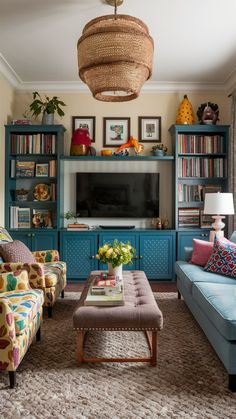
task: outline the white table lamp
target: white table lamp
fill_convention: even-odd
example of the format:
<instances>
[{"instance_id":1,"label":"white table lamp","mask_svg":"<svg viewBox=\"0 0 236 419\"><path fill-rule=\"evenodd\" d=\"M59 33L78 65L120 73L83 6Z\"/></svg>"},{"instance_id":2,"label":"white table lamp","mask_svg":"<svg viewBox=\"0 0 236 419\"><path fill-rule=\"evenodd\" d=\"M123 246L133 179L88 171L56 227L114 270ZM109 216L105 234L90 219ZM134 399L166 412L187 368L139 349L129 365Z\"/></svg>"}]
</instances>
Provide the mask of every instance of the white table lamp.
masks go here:
<instances>
[{"instance_id":1,"label":"white table lamp","mask_svg":"<svg viewBox=\"0 0 236 419\"><path fill-rule=\"evenodd\" d=\"M233 195L232 193L222 193L219 192L215 193L206 193L204 203L204 211L203 209L204 214L211 214L214 220L215 220L212 226L215 230L210 232L210 241L214 241L214 236L223 237L225 233L221 230L225 227L225 223L221 220L225 218L225 215L229 215L234 214L234 210ZM217 214L213 216L212 214Z\"/></svg>"}]
</instances>

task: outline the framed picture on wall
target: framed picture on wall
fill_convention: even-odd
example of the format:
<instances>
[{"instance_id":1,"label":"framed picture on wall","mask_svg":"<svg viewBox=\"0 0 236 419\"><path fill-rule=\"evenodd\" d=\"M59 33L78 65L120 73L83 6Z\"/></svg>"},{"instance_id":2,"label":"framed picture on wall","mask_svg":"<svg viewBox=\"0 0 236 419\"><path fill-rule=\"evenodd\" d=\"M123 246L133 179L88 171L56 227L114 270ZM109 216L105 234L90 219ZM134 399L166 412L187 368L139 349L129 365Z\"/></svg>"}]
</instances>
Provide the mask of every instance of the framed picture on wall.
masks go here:
<instances>
[{"instance_id":1,"label":"framed picture on wall","mask_svg":"<svg viewBox=\"0 0 236 419\"><path fill-rule=\"evenodd\" d=\"M91 137L92 142L95 142L95 126L96 120L95 116L72 116L72 132L73 134L75 130L79 128L87 128L89 133L90 139Z\"/></svg>"},{"instance_id":2,"label":"framed picture on wall","mask_svg":"<svg viewBox=\"0 0 236 419\"><path fill-rule=\"evenodd\" d=\"M139 141L144 142L161 142L161 117L157 116L157 117L153 116L147 117L143 116L139 116L138 118L139 132Z\"/></svg>"},{"instance_id":3,"label":"framed picture on wall","mask_svg":"<svg viewBox=\"0 0 236 419\"><path fill-rule=\"evenodd\" d=\"M110 118L103 118L103 145L105 146L114 147L118 147L123 144L125 144L130 136L130 119L129 117L125 118L121 117L122 118L114 117L116 118L112 118L108 117Z\"/></svg>"}]
</instances>

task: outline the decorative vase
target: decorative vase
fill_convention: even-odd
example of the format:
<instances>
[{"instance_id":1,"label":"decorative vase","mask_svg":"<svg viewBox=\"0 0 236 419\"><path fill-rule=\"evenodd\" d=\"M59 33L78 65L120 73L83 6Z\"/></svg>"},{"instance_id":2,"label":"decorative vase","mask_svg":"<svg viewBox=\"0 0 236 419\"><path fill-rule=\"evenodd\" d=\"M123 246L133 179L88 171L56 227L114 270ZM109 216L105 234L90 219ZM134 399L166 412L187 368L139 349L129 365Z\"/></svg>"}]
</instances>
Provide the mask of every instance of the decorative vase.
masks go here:
<instances>
[{"instance_id":1,"label":"decorative vase","mask_svg":"<svg viewBox=\"0 0 236 419\"><path fill-rule=\"evenodd\" d=\"M122 269L123 265L122 264L116 267L113 267L111 263L108 263L108 275L111 275L116 277L117 275L120 278L122 278Z\"/></svg>"},{"instance_id":2,"label":"decorative vase","mask_svg":"<svg viewBox=\"0 0 236 419\"><path fill-rule=\"evenodd\" d=\"M53 125L54 123L54 113L49 113L49 115L46 111L45 113L44 111L42 119L42 124L45 125Z\"/></svg>"}]
</instances>

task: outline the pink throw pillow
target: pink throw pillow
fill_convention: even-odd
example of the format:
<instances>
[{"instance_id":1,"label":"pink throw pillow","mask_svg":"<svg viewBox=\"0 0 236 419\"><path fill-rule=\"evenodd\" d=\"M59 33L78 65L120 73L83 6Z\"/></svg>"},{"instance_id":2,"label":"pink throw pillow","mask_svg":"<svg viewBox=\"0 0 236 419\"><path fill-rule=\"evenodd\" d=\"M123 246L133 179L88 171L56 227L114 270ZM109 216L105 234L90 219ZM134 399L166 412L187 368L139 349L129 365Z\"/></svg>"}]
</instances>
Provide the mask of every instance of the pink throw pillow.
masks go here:
<instances>
[{"instance_id":1,"label":"pink throw pillow","mask_svg":"<svg viewBox=\"0 0 236 419\"><path fill-rule=\"evenodd\" d=\"M205 266L212 253L213 249L214 242L204 241L206 240L193 239L193 251L191 259L191 263L201 266Z\"/></svg>"}]
</instances>

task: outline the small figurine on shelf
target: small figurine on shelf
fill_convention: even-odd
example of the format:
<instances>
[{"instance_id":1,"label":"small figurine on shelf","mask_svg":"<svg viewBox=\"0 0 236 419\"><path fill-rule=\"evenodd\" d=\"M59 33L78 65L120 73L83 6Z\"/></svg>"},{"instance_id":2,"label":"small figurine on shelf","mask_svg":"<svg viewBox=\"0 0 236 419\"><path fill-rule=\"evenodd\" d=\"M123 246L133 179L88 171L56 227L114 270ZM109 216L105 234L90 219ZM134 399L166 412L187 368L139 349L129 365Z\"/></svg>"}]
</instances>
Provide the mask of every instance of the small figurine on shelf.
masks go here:
<instances>
[{"instance_id":1,"label":"small figurine on shelf","mask_svg":"<svg viewBox=\"0 0 236 419\"><path fill-rule=\"evenodd\" d=\"M155 228L159 230L163 229L162 228L162 222L160 217L156 217L158 218L153 218L152 220L152 224L154 227Z\"/></svg>"},{"instance_id":2,"label":"small figurine on shelf","mask_svg":"<svg viewBox=\"0 0 236 419\"><path fill-rule=\"evenodd\" d=\"M132 136L130 136L128 140L125 144L123 144L117 149L115 153L116 155L121 154L119 153L125 149L127 149L133 147L136 155L140 154L143 151L144 147L141 143L139 143L137 139L136 139Z\"/></svg>"},{"instance_id":3,"label":"small figurine on shelf","mask_svg":"<svg viewBox=\"0 0 236 419\"><path fill-rule=\"evenodd\" d=\"M162 218L162 229L168 229L169 225L169 221L166 215Z\"/></svg>"}]
</instances>

